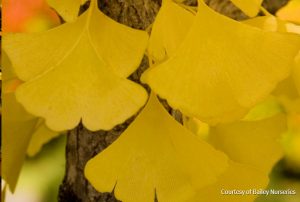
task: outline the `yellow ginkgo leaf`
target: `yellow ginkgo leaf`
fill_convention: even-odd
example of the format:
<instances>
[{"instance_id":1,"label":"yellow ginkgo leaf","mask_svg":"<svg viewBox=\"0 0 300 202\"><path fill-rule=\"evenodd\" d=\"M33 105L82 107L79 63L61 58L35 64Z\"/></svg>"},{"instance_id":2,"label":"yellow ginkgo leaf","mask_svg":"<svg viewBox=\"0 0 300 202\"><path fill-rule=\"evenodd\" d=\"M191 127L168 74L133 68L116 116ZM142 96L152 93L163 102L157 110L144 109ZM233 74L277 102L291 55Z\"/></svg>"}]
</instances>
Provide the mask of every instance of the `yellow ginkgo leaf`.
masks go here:
<instances>
[{"instance_id":1,"label":"yellow ginkgo leaf","mask_svg":"<svg viewBox=\"0 0 300 202\"><path fill-rule=\"evenodd\" d=\"M127 77L137 69L144 54L148 41L148 36L146 32L133 29L116 22L105 15L98 9L95 0L93 0L89 9L73 23L66 23L53 29L44 32L36 33L8 34L4 35L3 43L3 47L11 60L17 76L22 80L27 81L60 65L65 59L69 57L83 40L86 40L88 47L92 47L99 60L103 60L107 64L106 66L114 70L116 74L122 77ZM83 50L80 58L86 55Z\"/></svg>"},{"instance_id":2,"label":"yellow ginkgo leaf","mask_svg":"<svg viewBox=\"0 0 300 202\"><path fill-rule=\"evenodd\" d=\"M257 15L260 9L261 5L263 1L264 0L231 0L231 2L237 6L239 8L247 15L250 17L253 17Z\"/></svg>"},{"instance_id":3,"label":"yellow ginkgo leaf","mask_svg":"<svg viewBox=\"0 0 300 202\"><path fill-rule=\"evenodd\" d=\"M300 24L300 0L290 0L287 5L280 9L276 14L280 19L292 22L299 24Z\"/></svg>"},{"instance_id":4,"label":"yellow ginkgo leaf","mask_svg":"<svg viewBox=\"0 0 300 202\"><path fill-rule=\"evenodd\" d=\"M84 4L87 0L47 0L48 4L58 12L62 17L65 21L70 22L75 21L77 18L79 13L80 7L80 6Z\"/></svg>"},{"instance_id":5,"label":"yellow ginkgo leaf","mask_svg":"<svg viewBox=\"0 0 300 202\"><path fill-rule=\"evenodd\" d=\"M280 142L281 135L287 130L286 116L280 113L272 117L263 120L253 121L243 121L227 124L221 124L211 128L211 132L209 138L210 143L220 150L226 153L229 157L233 161L253 166L264 173L269 173L273 166L282 156L282 150Z\"/></svg>"},{"instance_id":6,"label":"yellow ginkgo leaf","mask_svg":"<svg viewBox=\"0 0 300 202\"><path fill-rule=\"evenodd\" d=\"M2 172L3 179L8 183L11 190L14 191L21 168L26 154L26 151L37 121L36 117L33 116L27 113L20 104L17 103L14 93L3 93L3 102L2 117L3 123L2 127L3 131L2 138L2 157L3 161Z\"/></svg>"},{"instance_id":7,"label":"yellow ginkgo leaf","mask_svg":"<svg viewBox=\"0 0 300 202\"><path fill-rule=\"evenodd\" d=\"M27 154L30 156L35 156L40 151L44 144L48 143L51 140L56 137L60 135L62 133L55 131L53 131L48 128L47 127L42 119L39 119L36 124L35 129L32 134L31 138L30 143L27 149Z\"/></svg>"},{"instance_id":8,"label":"yellow ginkgo leaf","mask_svg":"<svg viewBox=\"0 0 300 202\"><path fill-rule=\"evenodd\" d=\"M215 150L207 143L199 139L178 123L171 117L159 102L156 96L152 95L145 108L123 134L110 146L88 162L85 169L85 176L99 192L111 192L114 188L114 192L117 198L125 202L153 202L156 193L158 201L163 201L182 202L193 196L198 189L215 182L220 174L222 174L227 167L227 159L224 154Z\"/></svg>"},{"instance_id":9,"label":"yellow ginkgo leaf","mask_svg":"<svg viewBox=\"0 0 300 202\"><path fill-rule=\"evenodd\" d=\"M199 0L198 13L190 31L178 51L167 61L147 70L142 76L142 81L150 85L151 89L169 102L173 108L181 110L185 114L189 116L213 123L231 121L241 118L246 112L250 108L265 98L275 87L278 82L286 78L289 74L291 65L300 47L300 36L292 34L282 34L271 32L267 32L233 20L215 12Z\"/></svg>"},{"instance_id":10,"label":"yellow ginkgo leaf","mask_svg":"<svg viewBox=\"0 0 300 202\"><path fill-rule=\"evenodd\" d=\"M163 0L162 5L153 25L149 41L148 51L151 57L155 62L159 62L174 54L174 53L185 37L190 27L193 22L194 16L193 14L177 4L171 0Z\"/></svg>"},{"instance_id":11,"label":"yellow ginkgo leaf","mask_svg":"<svg viewBox=\"0 0 300 202\"><path fill-rule=\"evenodd\" d=\"M240 194L234 194L227 192L234 190L243 190L243 191L256 189L257 190L263 189L267 186L268 182L268 175L265 174L250 166L243 164L236 163L231 161L227 170L219 177L217 182L198 191L196 197L189 201L190 202L234 202L253 202L257 195L250 193L244 193L244 195Z\"/></svg>"},{"instance_id":12,"label":"yellow ginkgo leaf","mask_svg":"<svg viewBox=\"0 0 300 202\"><path fill-rule=\"evenodd\" d=\"M138 111L146 102L147 94L144 88L125 78L137 68L145 50L147 41L147 34L141 31L137 31L115 22L99 11L94 0L87 12L80 16L75 23L67 23L57 28L39 34L28 34L6 35L4 39L4 47L12 61L14 67L19 78L27 81L18 88L16 94L17 100L24 105L27 111L37 116L45 118L47 126L52 130L61 131L73 128L81 121L89 130L110 129L116 125L123 122Z\"/></svg>"}]
</instances>

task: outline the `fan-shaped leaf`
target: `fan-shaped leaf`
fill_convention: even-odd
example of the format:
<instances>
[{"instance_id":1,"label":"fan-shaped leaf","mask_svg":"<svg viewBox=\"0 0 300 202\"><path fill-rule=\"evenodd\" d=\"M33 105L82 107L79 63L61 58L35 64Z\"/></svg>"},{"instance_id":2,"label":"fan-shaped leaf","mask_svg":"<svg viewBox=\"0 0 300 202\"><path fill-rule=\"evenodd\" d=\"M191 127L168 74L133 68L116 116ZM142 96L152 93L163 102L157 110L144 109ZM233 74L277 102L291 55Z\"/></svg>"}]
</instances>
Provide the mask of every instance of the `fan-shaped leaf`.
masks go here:
<instances>
[{"instance_id":1,"label":"fan-shaped leaf","mask_svg":"<svg viewBox=\"0 0 300 202\"><path fill-rule=\"evenodd\" d=\"M84 125L90 130L109 129L124 121L138 111L141 106L146 102L147 92L140 86L124 78L133 72L138 66L147 44L147 34L142 31L137 31L115 22L99 11L95 1L91 1L91 7L73 23L67 23L57 28L42 33L32 34L26 34L6 35L4 39L4 47L12 61L14 67L18 76L27 82L20 86L16 93L18 99L31 114L45 118L48 127L56 131L61 131L75 127L81 119Z\"/></svg>"},{"instance_id":2,"label":"fan-shaped leaf","mask_svg":"<svg viewBox=\"0 0 300 202\"><path fill-rule=\"evenodd\" d=\"M266 97L275 87L278 82L286 78L288 75L295 56L299 50L300 42L300 37L292 34L282 34L263 31L230 19L215 12L200 1L196 18L191 30L180 48L173 57L169 60L157 66L146 71L142 76L142 81L150 85L151 88L163 98L165 98L172 107L180 110L188 116L195 117L203 121L208 121L212 123L231 121L241 118L247 110Z\"/></svg>"},{"instance_id":3,"label":"fan-shaped leaf","mask_svg":"<svg viewBox=\"0 0 300 202\"><path fill-rule=\"evenodd\" d=\"M216 181L218 176L227 168L227 159L222 153L215 150L205 142L199 139L174 120L165 110L154 95L152 95L146 106L136 119L121 136L119 139L106 149L88 162L85 169L85 174L87 178L98 191L105 192L111 192L114 188L114 192L117 198L125 202L153 202L156 191L158 201L165 201L180 202L184 201L193 195L197 189L201 188Z\"/></svg>"}]
</instances>

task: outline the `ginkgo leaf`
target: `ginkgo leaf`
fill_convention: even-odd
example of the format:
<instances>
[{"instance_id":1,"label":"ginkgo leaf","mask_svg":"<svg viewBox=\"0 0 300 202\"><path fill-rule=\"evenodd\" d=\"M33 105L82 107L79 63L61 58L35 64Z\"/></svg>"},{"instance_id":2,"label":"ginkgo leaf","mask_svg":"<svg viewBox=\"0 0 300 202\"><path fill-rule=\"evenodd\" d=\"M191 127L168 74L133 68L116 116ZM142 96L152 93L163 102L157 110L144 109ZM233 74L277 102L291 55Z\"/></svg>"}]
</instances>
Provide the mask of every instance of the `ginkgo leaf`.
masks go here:
<instances>
[{"instance_id":1,"label":"ginkgo leaf","mask_svg":"<svg viewBox=\"0 0 300 202\"><path fill-rule=\"evenodd\" d=\"M227 157L222 153L213 149L210 145L205 142L200 140L172 118L159 102L156 96L152 95L144 109L122 135L110 146L88 162L85 168L85 176L98 191L103 192L111 192L114 188L114 192L117 198L125 202L154 202L155 192L159 201L164 201L181 202L193 196L198 189L215 182L220 174L222 174L227 167Z\"/></svg>"},{"instance_id":2,"label":"ginkgo leaf","mask_svg":"<svg viewBox=\"0 0 300 202\"><path fill-rule=\"evenodd\" d=\"M218 149L226 153L231 160L241 163L253 166L264 173L269 173L274 164L282 157L282 148L280 142L281 135L287 130L286 116L281 113L272 117L256 121L240 121L228 124L220 124L217 126L211 128L211 132L208 141Z\"/></svg>"},{"instance_id":3,"label":"ginkgo leaf","mask_svg":"<svg viewBox=\"0 0 300 202\"><path fill-rule=\"evenodd\" d=\"M268 176L256 169L251 166L230 161L228 169L219 177L217 182L198 191L196 196L188 202L229 202L253 202L257 195L253 194L247 194L243 195L235 194L226 194L226 191L235 190L251 190L255 189L258 190L263 189L267 186L268 182Z\"/></svg>"},{"instance_id":4,"label":"ginkgo leaf","mask_svg":"<svg viewBox=\"0 0 300 202\"><path fill-rule=\"evenodd\" d=\"M26 151L37 121L36 117L33 116L27 113L20 104L17 103L14 93L3 93L3 103L2 115L3 124L2 126L3 130L2 141L3 141L2 148L2 156L3 160L2 173L3 179L8 183L11 190L14 191L21 168L26 154Z\"/></svg>"},{"instance_id":5,"label":"ginkgo leaf","mask_svg":"<svg viewBox=\"0 0 300 202\"><path fill-rule=\"evenodd\" d=\"M3 38L3 47L11 60L17 76L22 80L26 81L32 79L42 73L60 65L74 50L78 45L81 40L88 37L87 42L95 50L95 54L106 63L108 67L115 71L115 73L123 77L127 77L137 69L144 54L148 40L148 36L146 32L133 29L116 22L105 15L101 11L97 9L96 3L92 3L89 9L73 23L66 23L53 29L41 33L19 34L6 34ZM82 50L81 58L87 55Z\"/></svg>"},{"instance_id":6,"label":"ginkgo leaf","mask_svg":"<svg viewBox=\"0 0 300 202\"><path fill-rule=\"evenodd\" d=\"M292 22L299 24L300 24L300 0L290 0L287 5L280 9L276 14L280 19Z\"/></svg>"},{"instance_id":7,"label":"ginkgo leaf","mask_svg":"<svg viewBox=\"0 0 300 202\"><path fill-rule=\"evenodd\" d=\"M299 49L300 43L300 37L293 34L283 34L264 31L241 23L228 18L217 13L204 4L203 2L199 1L198 10L195 21L190 31L178 51L167 61L147 70L142 76L142 81L150 86L152 90L168 101L173 108L178 109L188 116L212 123L232 121L240 118L245 114L247 110L265 98L275 87L278 82L286 78L289 74L291 65Z\"/></svg>"},{"instance_id":8,"label":"ginkgo leaf","mask_svg":"<svg viewBox=\"0 0 300 202\"><path fill-rule=\"evenodd\" d=\"M68 22L72 22L76 20L78 16L80 8L80 6L84 4L87 0L47 0L48 4L52 7L61 15L64 20Z\"/></svg>"},{"instance_id":9,"label":"ginkgo leaf","mask_svg":"<svg viewBox=\"0 0 300 202\"><path fill-rule=\"evenodd\" d=\"M190 27L193 22L194 16L193 14L177 4L171 0L163 0L162 5L157 15L154 23L152 29L149 41L148 51L150 55L155 62L161 61L174 54L174 53L185 37Z\"/></svg>"},{"instance_id":10,"label":"ginkgo leaf","mask_svg":"<svg viewBox=\"0 0 300 202\"><path fill-rule=\"evenodd\" d=\"M54 138L60 135L61 133L59 132L50 130L45 124L43 120L41 119L39 119L31 136L30 142L27 149L27 154L30 156L34 156L42 149L43 145L47 143Z\"/></svg>"},{"instance_id":11,"label":"ginkgo leaf","mask_svg":"<svg viewBox=\"0 0 300 202\"><path fill-rule=\"evenodd\" d=\"M257 15L260 9L261 5L263 1L264 0L231 0L231 2L237 6L239 8L247 15L250 17L253 17Z\"/></svg>"},{"instance_id":12,"label":"ginkgo leaf","mask_svg":"<svg viewBox=\"0 0 300 202\"><path fill-rule=\"evenodd\" d=\"M55 29L36 34L28 34L6 35L4 39L4 47L8 54L19 78L27 81L18 88L16 94L18 101L24 105L27 111L37 116L45 118L47 126L52 130L61 131L73 128L81 121L89 130L110 129L116 125L123 122L138 111L146 102L147 94L144 88L125 78L137 68L145 50L147 42L147 34L142 31L137 31L115 22L99 11L95 1L92 1L89 10L79 17L75 23L67 23Z\"/></svg>"}]
</instances>

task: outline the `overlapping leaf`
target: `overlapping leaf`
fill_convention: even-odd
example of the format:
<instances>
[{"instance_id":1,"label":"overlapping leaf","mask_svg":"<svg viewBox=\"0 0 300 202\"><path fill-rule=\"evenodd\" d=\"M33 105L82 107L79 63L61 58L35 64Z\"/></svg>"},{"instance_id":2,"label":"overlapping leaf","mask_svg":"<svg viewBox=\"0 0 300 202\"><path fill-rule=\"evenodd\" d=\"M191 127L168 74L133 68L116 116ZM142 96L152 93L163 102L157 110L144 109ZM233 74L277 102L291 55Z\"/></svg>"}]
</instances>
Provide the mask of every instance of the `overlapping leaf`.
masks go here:
<instances>
[{"instance_id":1,"label":"overlapping leaf","mask_svg":"<svg viewBox=\"0 0 300 202\"><path fill-rule=\"evenodd\" d=\"M111 192L114 188L114 192L117 198L125 202L154 202L155 192L159 201L163 201L182 202L193 196L198 189L216 182L218 176L226 170L227 166L227 159L222 153L215 150L204 141L198 139L191 133L174 120L166 111L159 102L156 96L152 95L146 106L136 119L121 136L110 146L88 162L85 169L85 174L87 178L98 191L105 192Z\"/></svg>"},{"instance_id":2,"label":"overlapping leaf","mask_svg":"<svg viewBox=\"0 0 300 202\"><path fill-rule=\"evenodd\" d=\"M156 62L160 62L174 54L177 49L182 42L190 28L190 27L193 22L194 18L193 14L177 4L171 0L163 0L162 5L153 25L149 41L148 52L151 58Z\"/></svg>"},{"instance_id":3,"label":"overlapping leaf","mask_svg":"<svg viewBox=\"0 0 300 202\"><path fill-rule=\"evenodd\" d=\"M99 11L95 1L91 1L91 7L73 23L67 23L57 28L45 32L34 34L27 34L5 35L4 40L4 48L12 60L17 76L26 82L18 88L16 95L19 100L31 114L45 118L47 126L54 130L60 131L73 128L82 120L83 124L90 130L109 129L124 121L138 111L147 99L147 93L142 87L126 79L138 66L142 57L147 44L147 34L142 31L137 31L115 22Z\"/></svg>"},{"instance_id":4,"label":"overlapping leaf","mask_svg":"<svg viewBox=\"0 0 300 202\"><path fill-rule=\"evenodd\" d=\"M142 76L142 81L150 85L151 88L162 97L165 98L172 107L180 110L189 116L213 123L231 121L241 118L247 110L266 97L275 87L278 82L286 78L288 75L295 56L299 50L300 42L300 37L292 34L282 34L263 31L241 23L232 20L215 12L200 1L196 18L191 30L180 48L171 59L145 72Z\"/></svg>"}]
</instances>

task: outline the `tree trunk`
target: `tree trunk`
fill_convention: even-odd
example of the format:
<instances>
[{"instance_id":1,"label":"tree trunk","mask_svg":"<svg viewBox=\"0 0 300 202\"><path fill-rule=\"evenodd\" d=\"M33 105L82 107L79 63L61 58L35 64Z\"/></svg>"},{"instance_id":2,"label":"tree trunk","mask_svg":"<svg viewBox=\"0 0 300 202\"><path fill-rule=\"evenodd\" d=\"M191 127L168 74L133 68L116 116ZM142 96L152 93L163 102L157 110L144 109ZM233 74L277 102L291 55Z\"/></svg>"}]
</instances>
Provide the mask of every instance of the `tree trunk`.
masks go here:
<instances>
[{"instance_id":1,"label":"tree trunk","mask_svg":"<svg viewBox=\"0 0 300 202\"><path fill-rule=\"evenodd\" d=\"M93 132L89 131L80 125L75 129L68 132L66 152L66 173L62 184L60 187L58 200L61 202L114 202L119 201L114 198L113 193L99 193L93 188L85 178L83 173L86 162L108 146L124 131L134 118L134 117L124 122L126 123L117 126L110 131L101 131ZM107 15L119 22L127 25L131 27L144 30L152 24L161 4L161 0L99 0L100 9ZM232 18L239 20L248 18L228 0L206 0L207 4L217 11ZM142 73L148 66L148 62L145 56L138 70L130 76L130 79L138 83ZM286 0L265 0L264 4L273 13L281 6L288 1ZM180 112L173 110L163 101L162 102L164 105L175 118L176 120L181 121L181 116ZM186 4L191 5L196 5L196 0L186 0Z\"/></svg>"}]
</instances>

